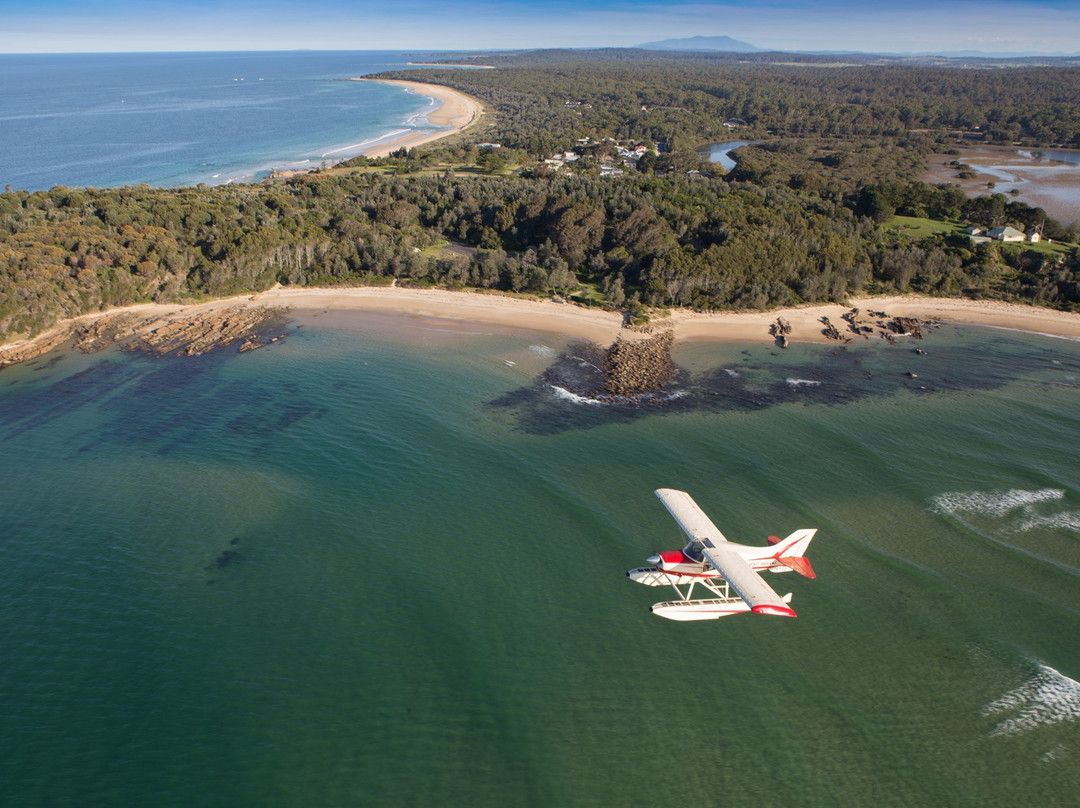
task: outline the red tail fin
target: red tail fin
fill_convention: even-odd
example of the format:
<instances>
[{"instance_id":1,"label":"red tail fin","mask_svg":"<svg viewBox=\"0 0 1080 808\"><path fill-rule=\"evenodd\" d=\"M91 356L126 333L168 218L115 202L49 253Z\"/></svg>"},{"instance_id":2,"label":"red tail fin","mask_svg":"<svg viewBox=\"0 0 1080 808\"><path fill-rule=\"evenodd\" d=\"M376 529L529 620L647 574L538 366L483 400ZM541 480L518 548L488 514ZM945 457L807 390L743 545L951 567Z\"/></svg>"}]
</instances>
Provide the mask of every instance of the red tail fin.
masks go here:
<instances>
[{"instance_id":1,"label":"red tail fin","mask_svg":"<svg viewBox=\"0 0 1080 808\"><path fill-rule=\"evenodd\" d=\"M788 567L803 576L811 579L816 578L816 574L811 565L808 559L802 556L786 556L778 559L780 563Z\"/></svg>"}]
</instances>

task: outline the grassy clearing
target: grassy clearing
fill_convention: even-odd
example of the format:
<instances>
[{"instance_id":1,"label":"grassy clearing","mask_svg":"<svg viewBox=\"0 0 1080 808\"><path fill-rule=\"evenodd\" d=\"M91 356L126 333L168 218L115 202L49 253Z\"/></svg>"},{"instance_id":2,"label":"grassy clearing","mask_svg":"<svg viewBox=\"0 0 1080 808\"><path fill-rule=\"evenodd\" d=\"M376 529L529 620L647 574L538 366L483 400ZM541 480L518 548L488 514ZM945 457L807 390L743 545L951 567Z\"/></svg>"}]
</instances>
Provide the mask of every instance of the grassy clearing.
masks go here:
<instances>
[{"instance_id":1,"label":"grassy clearing","mask_svg":"<svg viewBox=\"0 0 1080 808\"><path fill-rule=\"evenodd\" d=\"M917 241L941 235L966 235L966 226L959 223L923 218L896 215L888 224L888 229ZM1068 255L1074 245L1041 241L1036 243L991 242L1004 249L1027 250L1050 256Z\"/></svg>"},{"instance_id":2,"label":"grassy clearing","mask_svg":"<svg viewBox=\"0 0 1080 808\"><path fill-rule=\"evenodd\" d=\"M964 226L956 223L917 217L904 216L896 215L888 225L888 228L917 240L928 238L942 234L946 235L963 234L965 230Z\"/></svg>"}]
</instances>

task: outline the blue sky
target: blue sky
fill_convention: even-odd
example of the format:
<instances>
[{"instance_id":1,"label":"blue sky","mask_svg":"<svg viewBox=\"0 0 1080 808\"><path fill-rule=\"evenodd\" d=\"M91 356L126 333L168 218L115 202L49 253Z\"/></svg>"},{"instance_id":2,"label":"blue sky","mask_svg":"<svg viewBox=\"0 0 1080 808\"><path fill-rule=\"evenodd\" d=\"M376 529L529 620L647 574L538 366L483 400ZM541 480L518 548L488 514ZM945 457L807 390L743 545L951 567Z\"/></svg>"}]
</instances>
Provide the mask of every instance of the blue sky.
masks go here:
<instances>
[{"instance_id":1,"label":"blue sky","mask_svg":"<svg viewBox=\"0 0 1080 808\"><path fill-rule=\"evenodd\" d=\"M895 0L879 4L873 0L733 0L726 2L666 2L662 0L459 0L233 0L23 0L0 0L0 52L79 52L189 50L370 49L470 49L556 47L627 46L650 40L698 35L727 35L764 48L788 50L845 50L900 52L977 50L999 52L1080 53L1080 0Z\"/></svg>"}]
</instances>

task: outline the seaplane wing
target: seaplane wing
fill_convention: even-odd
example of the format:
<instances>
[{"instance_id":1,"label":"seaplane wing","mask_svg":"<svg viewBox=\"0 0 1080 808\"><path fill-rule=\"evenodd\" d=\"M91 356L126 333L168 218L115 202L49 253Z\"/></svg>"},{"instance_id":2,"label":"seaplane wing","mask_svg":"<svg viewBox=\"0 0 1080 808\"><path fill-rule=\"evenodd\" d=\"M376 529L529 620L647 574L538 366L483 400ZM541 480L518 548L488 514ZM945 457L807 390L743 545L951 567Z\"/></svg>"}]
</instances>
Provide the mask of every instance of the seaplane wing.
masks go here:
<instances>
[{"instance_id":1,"label":"seaplane wing","mask_svg":"<svg viewBox=\"0 0 1080 808\"><path fill-rule=\"evenodd\" d=\"M796 613L791 608L761 577L738 552L721 544L716 546L709 538L702 541L702 554L737 594L749 607L752 612L759 614L795 617Z\"/></svg>"},{"instance_id":2,"label":"seaplane wing","mask_svg":"<svg viewBox=\"0 0 1080 808\"><path fill-rule=\"evenodd\" d=\"M690 496L687 492L671 489L658 489L655 493L685 533L691 540L698 539L709 539L718 544L727 541L721 532Z\"/></svg>"}]
</instances>

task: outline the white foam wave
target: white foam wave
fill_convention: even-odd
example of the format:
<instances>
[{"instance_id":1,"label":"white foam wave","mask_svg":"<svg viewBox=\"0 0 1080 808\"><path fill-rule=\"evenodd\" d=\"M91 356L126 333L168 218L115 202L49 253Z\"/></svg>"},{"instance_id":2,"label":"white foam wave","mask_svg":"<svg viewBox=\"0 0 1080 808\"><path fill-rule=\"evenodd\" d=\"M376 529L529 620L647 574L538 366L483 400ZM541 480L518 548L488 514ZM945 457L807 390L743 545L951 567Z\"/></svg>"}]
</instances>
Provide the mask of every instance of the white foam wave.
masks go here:
<instances>
[{"instance_id":1,"label":"white foam wave","mask_svg":"<svg viewBox=\"0 0 1080 808\"><path fill-rule=\"evenodd\" d=\"M556 385L549 385L554 392L556 397L576 404L587 405L601 405L605 403L599 400L578 395L570 391Z\"/></svg>"},{"instance_id":2,"label":"white foam wave","mask_svg":"<svg viewBox=\"0 0 1080 808\"><path fill-rule=\"evenodd\" d=\"M1041 756L1040 760L1047 763L1061 758L1065 756L1067 751L1064 744L1057 744Z\"/></svg>"},{"instance_id":3,"label":"white foam wave","mask_svg":"<svg viewBox=\"0 0 1080 808\"><path fill-rule=\"evenodd\" d=\"M786 383L793 388L803 386L820 386L821 381L794 378L786 378Z\"/></svg>"},{"instance_id":4,"label":"white foam wave","mask_svg":"<svg viewBox=\"0 0 1080 808\"><path fill-rule=\"evenodd\" d=\"M943 513L956 513L961 512L989 514L995 516L1002 516L1016 509L1030 506L1037 503L1064 499L1064 490L1047 488L1038 490L1015 489L1004 491L974 492L947 492L931 498L932 510Z\"/></svg>"},{"instance_id":5,"label":"white foam wave","mask_svg":"<svg viewBox=\"0 0 1080 808\"><path fill-rule=\"evenodd\" d=\"M732 377L738 377L741 375L737 371L727 368L723 368L725 373Z\"/></svg>"},{"instance_id":6,"label":"white foam wave","mask_svg":"<svg viewBox=\"0 0 1080 808\"><path fill-rule=\"evenodd\" d=\"M990 731L989 736L1014 735L1042 727L1080 718L1080 683L1045 665L1039 665L1037 670L1026 682L983 707L982 714L986 717L1005 714L1012 714L1002 720Z\"/></svg>"},{"instance_id":7,"label":"white foam wave","mask_svg":"<svg viewBox=\"0 0 1080 808\"><path fill-rule=\"evenodd\" d=\"M320 155L325 158L325 157L343 152L369 147L384 141L387 141L410 131L409 129L399 129L381 135L377 137L331 150Z\"/></svg>"},{"instance_id":8,"label":"white foam wave","mask_svg":"<svg viewBox=\"0 0 1080 808\"><path fill-rule=\"evenodd\" d=\"M535 344L537 345L530 345L529 349L535 353L546 358L553 358L557 353L551 348L545 345Z\"/></svg>"},{"instance_id":9,"label":"white foam wave","mask_svg":"<svg viewBox=\"0 0 1080 808\"><path fill-rule=\"evenodd\" d=\"M1061 513L1047 516L1031 517L1024 520L1017 526L1017 532L1023 532L1040 528L1063 529L1080 532L1080 511L1066 511Z\"/></svg>"},{"instance_id":10,"label":"white foam wave","mask_svg":"<svg viewBox=\"0 0 1080 808\"><path fill-rule=\"evenodd\" d=\"M980 327L991 328L999 330L1011 331L1029 334L1033 334L1039 336L1070 341L1080 341L1080 337L1036 331L1028 329L991 325L980 326Z\"/></svg>"}]
</instances>

